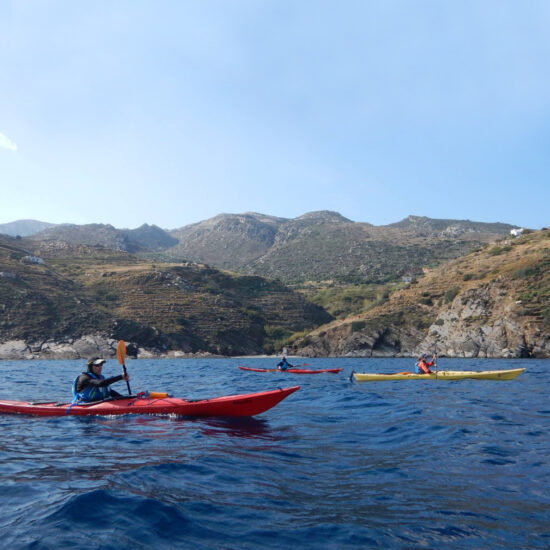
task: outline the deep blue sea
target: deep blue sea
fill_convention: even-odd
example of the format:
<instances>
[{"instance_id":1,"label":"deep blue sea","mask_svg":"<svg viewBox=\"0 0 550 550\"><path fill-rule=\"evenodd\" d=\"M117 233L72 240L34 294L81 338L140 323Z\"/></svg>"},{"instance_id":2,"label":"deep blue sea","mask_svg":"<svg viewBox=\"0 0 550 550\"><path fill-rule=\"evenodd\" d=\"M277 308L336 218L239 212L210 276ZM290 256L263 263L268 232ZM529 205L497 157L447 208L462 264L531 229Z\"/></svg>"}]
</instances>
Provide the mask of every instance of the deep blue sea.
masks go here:
<instances>
[{"instance_id":1,"label":"deep blue sea","mask_svg":"<svg viewBox=\"0 0 550 550\"><path fill-rule=\"evenodd\" d=\"M169 391L178 397L203 398L299 385L301 389L264 414L248 419L190 419L140 416L39 418L0 414L0 548L62 549L66 548L137 549L303 549L422 548L441 549L550 548L550 360L439 360L440 370L476 370L526 367L527 371L512 381L422 381L350 383L349 372L393 372L411 369L412 359L306 359L312 368L345 367L340 374L307 375L243 372L236 365L274 367L274 359L248 359L136 360L127 362L132 391ZM29 400L70 400L70 383L84 367L84 361L0 361L3 383L0 389L0 399ZM106 376L118 375L120 366L110 359L103 369ZM125 393L125 383L119 382L113 388Z\"/></svg>"}]
</instances>

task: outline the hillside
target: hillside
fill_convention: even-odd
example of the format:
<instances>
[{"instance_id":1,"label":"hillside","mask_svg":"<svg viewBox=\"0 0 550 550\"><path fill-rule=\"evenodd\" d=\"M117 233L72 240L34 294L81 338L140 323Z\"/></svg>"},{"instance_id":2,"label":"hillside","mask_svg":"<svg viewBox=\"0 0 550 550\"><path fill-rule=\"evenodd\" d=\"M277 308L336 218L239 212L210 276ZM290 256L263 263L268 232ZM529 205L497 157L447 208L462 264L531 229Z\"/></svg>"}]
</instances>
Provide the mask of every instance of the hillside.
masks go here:
<instances>
[{"instance_id":1,"label":"hillside","mask_svg":"<svg viewBox=\"0 0 550 550\"><path fill-rule=\"evenodd\" d=\"M38 241L0 237L0 356L80 357L93 352L112 353L114 343L121 338L131 343L143 353L164 353L173 350L189 353L205 353L229 355L271 352L276 342L294 332L309 329L332 319L322 308L310 304L300 295L279 283L252 276L239 276L196 264L154 264L122 251L99 246L73 245L58 241ZM26 262L25 256L35 256Z\"/></svg>"},{"instance_id":2,"label":"hillside","mask_svg":"<svg viewBox=\"0 0 550 550\"><path fill-rule=\"evenodd\" d=\"M32 252L22 248L20 240L0 236L0 341L19 340L36 343L47 340L56 340L66 336L79 337L91 331L103 329L107 326L109 316L95 308L93 303L78 283L45 264L24 261Z\"/></svg>"},{"instance_id":3,"label":"hillside","mask_svg":"<svg viewBox=\"0 0 550 550\"><path fill-rule=\"evenodd\" d=\"M169 233L155 225L144 224L136 229L125 229L121 231L129 238L129 240L145 250L156 252L165 250L178 244L178 240L170 235Z\"/></svg>"},{"instance_id":4,"label":"hillside","mask_svg":"<svg viewBox=\"0 0 550 550\"><path fill-rule=\"evenodd\" d=\"M34 220L18 220L8 223L0 224L0 234L11 236L19 236L23 237L35 234L47 228L53 227L56 224Z\"/></svg>"},{"instance_id":5,"label":"hillside","mask_svg":"<svg viewBox=\"0 0 550 550\"><path fill-rule=\"evenodd\" d=\"M66 224L61 224L43 230L29 237L29 239L37 243L44 242L65 242L74 245L79 245L102 246L106 248L133 253L146 250L145 248L132 239L132 235L126 230L121 230L107 224L88 224L84 225Z\"/></svg>"},{"instance_id":6,"label":"hillside","mask_svg":"<svg viewBox=\"0 0 550 550\"><path fill-rule=\"evenodd\" d=\"M363 314L336 321L313 331L294 342L293 353L315 356L409 356L424 351L455 357L550 357L550 231L542 230L489 245L482 249L433 269L427 269L417 282L392 294L386 301Z\"/></svg>"},{"instance_id":7,"label":"hillside","mask_svg":"<svg viewBox=\"0 0 550 550\"><path fill-rule=\"evenodd\" d=\"M226 269L239 270L245 265L265 254L273 245L281 219L251 213L241 215L221 214L213 218L175 230L171 231L171 235L178 239L178 244L166 251L169 256L178 259L186 259L197 262L205 263Z\"/></svg>"},{"instance_id":8,"label":"hillside","mask_svg":"<svg viewBox=\"0 0 550 550\"><path fill-rule=\"evenodd\" d=\"M165 252L174 259L187 259L250 274L277 279L293 284L315 281L333 280L341 284L358 284L387 282L420 272L424 266L435 266L446 260L458 257L480 245L509 234L511 225L452 220L436 220L411 216L401 222L385 226L375 226L365 223L352 222L334 211L310 212L295 219L276 218L250 213L241 215L223 214L209 220L170 232L180 243Z\"/></svg>"},{"instance_id":9,"label":"hillside","mask_svg":"<svg viewBox=\"0 0 550 550\"><path fill-rule=\"evenodd\" d=\"M465 220L448 220L411 216L399 222L385 226L354 222L333 211L317 211L291 219L250 212L242 214L221 214L210 219L172 230L167 230L145 224L135 229L118 229L110 225L100 224L75 225L63 224L47 228L29 237L35 242L64 242L74 245L101 246L140 255L151 260L176 262L187 261L207 264L218 268L280 280L288 284L301 285L305 283L331 281L341 285L386 284L420 273L424 267L433 267L469 252L479 246L509 234L513 226L499 223L484 223Z\"/></svg>"}]
</instances>

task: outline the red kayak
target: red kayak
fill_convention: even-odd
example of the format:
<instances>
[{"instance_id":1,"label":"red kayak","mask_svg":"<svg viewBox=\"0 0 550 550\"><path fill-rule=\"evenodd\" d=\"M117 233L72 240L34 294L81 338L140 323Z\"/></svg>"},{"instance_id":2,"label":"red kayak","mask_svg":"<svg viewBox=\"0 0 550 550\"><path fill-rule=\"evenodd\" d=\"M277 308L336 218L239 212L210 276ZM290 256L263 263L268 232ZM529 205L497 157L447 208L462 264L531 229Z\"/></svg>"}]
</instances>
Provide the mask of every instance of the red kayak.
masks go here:
<instances>
[{"instance_id":1,"label":"red kayak","mask_svg":"<svg viewBox=\"0 0 550 550\"><path fill-rule=\"evenodd\" d=\"M252 416L266 411L300 388L299 386L256 393L218 397L212 399L188 400L168 397L156 398L132 396L120 399L110 399L94 403L74 405L67 403L44 402L40 403L13 401L0 401L0 413L24 414L42 416L53 416L76 415L80 416L95 415L151 414L158 415L177 415L195 417L218 416L233 417Z\"/></svg>"},{"instance_id":2,"label":"red kayak","mask_svg":"<svg viewBox=\"0 0 550 550\"><path fill-rule=\"evenodd\" d=\"M298 374L308 374L331 373L337 373L344 369L341 368L325 369L319 369L315 370L298 368L289 368L285 370L275 368L269 369L257 368L253 368L242 366L237 367L242 370L248 371L259 372L280 372Z\"/></svg>"}]
</instances>

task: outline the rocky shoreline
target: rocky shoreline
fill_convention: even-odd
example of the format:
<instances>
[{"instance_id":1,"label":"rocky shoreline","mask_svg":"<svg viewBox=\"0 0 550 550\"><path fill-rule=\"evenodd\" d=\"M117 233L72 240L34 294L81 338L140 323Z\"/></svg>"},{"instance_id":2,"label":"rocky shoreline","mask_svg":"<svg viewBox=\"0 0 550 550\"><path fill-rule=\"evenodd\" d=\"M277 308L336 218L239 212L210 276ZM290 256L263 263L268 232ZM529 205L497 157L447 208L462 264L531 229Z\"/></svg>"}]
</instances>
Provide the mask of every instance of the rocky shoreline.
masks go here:
<instances>
[{"instance_id":1,"label":"rocky shoreline","mask_svg":"<svg viewBox=\"0 0 550 550\"><path fill-rule=\"evenodd\" d=\"M41 360L86 359L93 356L99 356L107 358L115 358L118 340L98 334L94 334L75 339L69 339L58 341L28 342L21 340L11 340L0 344L0 360ZM189 353L178 350L159 350L140 347L134 344L127 344L128 358L188 358L217 357L221 356L205 352Z\"/></svg>"},{"instance_id":2,"label":"rocky shoreline","mask_svg":"<svg viewBox=\"0 0 550 550\"><path fill-rule=\"evenodd\" d=\"M369 334L340 336L339 340L340 346L332 350L326 343L318 340L301 349L290 350L290 355L308 357L388 358L415 357L422 351L436 351L440 357L459 358L491 358L500 359L523 358L550 358L550 346L547 338L533 347L526 348L524 338L515 339L517 345L508 347L502 346L492 346L480 345L472 335L465 335L461 342L453 341L451 345L444 346L427 338L419 345L412 345L408 350L394 346L378 332ZM115 359L118 340L98 334L92 334L76 339L68 339L60 341L26 342L22 340L12 340L0 344L0 360L47 360L86 359L93 356L98 356ZM163 350L141 347L133 343L127 343L128 358L222 358L226 356L203 352L190 353L179 350ZM385 340L382 346L378 345L381 338Z\"/></svg>"}]
</instances>

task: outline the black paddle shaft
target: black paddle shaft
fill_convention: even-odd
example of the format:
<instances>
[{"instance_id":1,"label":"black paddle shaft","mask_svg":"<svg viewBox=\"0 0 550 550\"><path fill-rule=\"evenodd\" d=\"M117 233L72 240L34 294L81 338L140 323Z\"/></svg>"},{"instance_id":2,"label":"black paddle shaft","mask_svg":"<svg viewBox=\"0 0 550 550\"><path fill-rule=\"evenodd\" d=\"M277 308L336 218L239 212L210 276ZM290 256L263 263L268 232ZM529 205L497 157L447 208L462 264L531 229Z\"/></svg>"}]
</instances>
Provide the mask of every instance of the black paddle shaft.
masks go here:
<instances>
[{"instance_id":1,"label":"black paddle shaft","mask_svg":"<svg viewBox=\"0 0 550 550\"><path fill-rule=\"evenodd\" d=\"M130 387L129 382L130 381L126 380L126 383L128 391L128 395L132 395ZM124 375L127 375L127 371L124 363L123 362L122 367Z\"/></svg>"}]
</instances>

